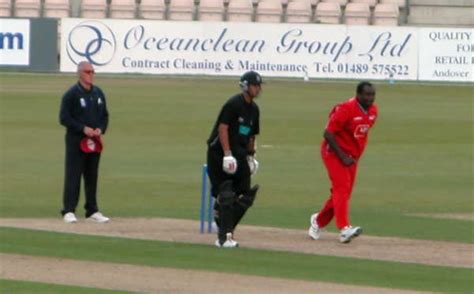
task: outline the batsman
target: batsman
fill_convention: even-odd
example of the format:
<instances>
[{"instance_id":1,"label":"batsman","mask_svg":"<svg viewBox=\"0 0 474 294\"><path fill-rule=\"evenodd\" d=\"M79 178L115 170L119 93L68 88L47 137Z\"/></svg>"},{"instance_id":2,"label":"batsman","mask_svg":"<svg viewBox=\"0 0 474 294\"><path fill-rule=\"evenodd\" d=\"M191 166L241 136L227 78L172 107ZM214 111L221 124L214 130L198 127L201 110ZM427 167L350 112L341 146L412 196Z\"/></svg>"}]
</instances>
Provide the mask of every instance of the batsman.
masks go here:
<instances>
[{"instance_id":1,"label":"batsman","mask_svg":"<svg viewBox=\"0 0 474 294\"><path fill-rule=\"evenodd\" d=\"M218 229L218 238L215 243L216 247L229 248L238 247L238 242L233 239L234 230L246 212L253 204L259 187L256 185L251 188L251 176L256 173L259 165L255 157L256 149L255 136L259 134L260 129L259 118L259 107L254 101L259 95L262 89L262 78L257 72L249 71L241 76L239 85L242 91L228 99L221 109L208 140L207 158L208 172L211 184L211 195L216 199L214 207L214 216Z\"/></svg>"}]
</instances>

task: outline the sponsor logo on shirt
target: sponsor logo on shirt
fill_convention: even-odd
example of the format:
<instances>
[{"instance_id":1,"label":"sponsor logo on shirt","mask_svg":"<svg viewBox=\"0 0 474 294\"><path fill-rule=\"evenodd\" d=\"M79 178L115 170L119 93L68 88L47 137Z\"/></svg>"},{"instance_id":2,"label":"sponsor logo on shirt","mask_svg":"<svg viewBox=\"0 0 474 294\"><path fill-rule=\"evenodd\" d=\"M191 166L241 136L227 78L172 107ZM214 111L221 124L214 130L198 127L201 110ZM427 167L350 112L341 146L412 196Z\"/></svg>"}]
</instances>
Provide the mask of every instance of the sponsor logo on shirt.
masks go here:
<instances>
[{"instance_id":1,"label":"sponsor logo on shirt","mask_svg":"<svg viewBox=\"0 0 474 294\"><path fill-rule=\"evenodd\" d=\"M243 125L240 125L239 128L239 134L246 136L248 136L250 132L251 128L247 126Z\"/></svg>"},{"instance_id":2,"label":"sponsor logo on shirt","mask_svg":"<svg viewBox=\"0 0 474 294\"><path fill-rule=\"evenodd\" d=\"M354 131L354 137L357 138L361 138L366 137L370 127L368 124L361 124L357 126Z\"/></svg>"},{"instance_id":3,"label":"sponsor logo on shirt","mask_svg":"<svg viewBox=\"0 0 474 294\"><path fill-rule=\"evenodd\" d=\"M353 120L355 121L359 121L363 119L363 117L359 116L358 117L354 117Z\"/></svg>"}]
</instances>

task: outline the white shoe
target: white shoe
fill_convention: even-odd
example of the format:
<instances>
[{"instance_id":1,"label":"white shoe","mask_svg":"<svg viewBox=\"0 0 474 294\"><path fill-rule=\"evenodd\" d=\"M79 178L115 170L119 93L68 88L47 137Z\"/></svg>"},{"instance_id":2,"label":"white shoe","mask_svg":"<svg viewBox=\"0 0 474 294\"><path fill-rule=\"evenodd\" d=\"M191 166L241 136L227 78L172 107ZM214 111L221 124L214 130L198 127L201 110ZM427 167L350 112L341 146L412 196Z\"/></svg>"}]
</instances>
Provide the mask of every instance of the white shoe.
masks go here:
<instances>
[{"instance_id":1,"label":"white shoe","mask_svg":"<svg viewBox=\"0 0 474 294\"><path fill-rule=\"evenodd\" d=\"M109 221L111 219L107 217L106 217L100 212L96 212L87 218L87 220L90 220L99 223L105 223Z\"/></svg>"},{"instance_id":2,"label":"white shoe","mask_svg":"<svg viewBox=\"0 0 474 294\"><path fill-rule=\"evenodd\" d=\"M215 243L216 246L222 248L234 248L239 246L238 242L234 240L233 239L232 233L227 233L227 237L225 242L222 245L219 240L216 240Z\"/></svg>"},{"instance_id":3,"label":"white shoe","mask_svg":"<svg viewBox=\"0 0 474 294\"><path fill-rule=\"evenodd\" d=\"M69 213L64 214L63 219L65 223L76 223L78 221L74 213L72 212L67 212Z\"/></svg>"},{"instance_id":4,"label":"white shoe","mask_svg":"<svg viewBox=\"0 0 474 294\"><path fill-rule=\"evenodd\" d=\"M347 226L341 230L340 233L339 241L342 243L348 243L354 238L358 236L362 233L362 229L361 227L357 227Z\"/></svg>"},{"instance_id":5,"label":"white shoe","mask_svg":"<svg viewBox=\"0 0 474 294\"><path fill-rule=\"evenodd\" d=\"M308 232L309 237L314 240L318 240L320 238L321 234L321 229L317 224L316 219L318 214L316 213L310 216L310 226Z\"/></svg>"}]
</instances>

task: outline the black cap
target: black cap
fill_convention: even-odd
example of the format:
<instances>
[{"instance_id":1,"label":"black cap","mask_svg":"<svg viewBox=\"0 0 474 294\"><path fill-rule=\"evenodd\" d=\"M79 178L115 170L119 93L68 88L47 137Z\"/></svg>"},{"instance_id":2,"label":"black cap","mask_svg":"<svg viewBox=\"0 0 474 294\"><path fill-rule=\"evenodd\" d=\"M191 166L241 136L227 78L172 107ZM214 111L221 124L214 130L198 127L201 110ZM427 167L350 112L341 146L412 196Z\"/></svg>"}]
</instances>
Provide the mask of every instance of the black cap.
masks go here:
<instances>
[{"instance_id":1,"label":"black cap","mask_svg":"<svg viewBox=\"0 0 474 294\"><path fill-rule=\"evenodd\" d=\"M255 85L259 85L263 83L263 82L262 78L260 74L254 71L248 71L241 76L240 81L242 83L250 84Z\"/></svg>"}]
</instances>

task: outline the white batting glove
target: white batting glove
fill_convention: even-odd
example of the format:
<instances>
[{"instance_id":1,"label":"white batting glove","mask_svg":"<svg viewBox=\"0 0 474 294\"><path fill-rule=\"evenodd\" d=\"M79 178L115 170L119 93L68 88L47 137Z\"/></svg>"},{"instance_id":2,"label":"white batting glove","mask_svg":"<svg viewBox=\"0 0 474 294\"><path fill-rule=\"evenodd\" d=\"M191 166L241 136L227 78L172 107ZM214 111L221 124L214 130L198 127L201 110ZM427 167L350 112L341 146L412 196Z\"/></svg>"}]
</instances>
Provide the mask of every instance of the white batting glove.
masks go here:
<instances>
[{"instance_id":1,"label":"white batting glove","mask_svg":"<svg viewBox=\"0 0 474 294\"><path fill-rule=\"evenodd\" d=\"M259 162L256 160L254 156L249 155L248 157L247 155L247 160L250 170L251 175L255 175L256 174L259 167Z\"/></svg>"},{"instance_id":2,"label":"white batting glove","mask_svg":"<svg viewBox=\"0 0 474 294\"><path fill-rule=\"evenodd\" d=\"M237 160L232 155L228 155L223 157L223 169L225 173L230 174L235 174L235 173L237 170Z\"/></svg>"}]
</instances>

